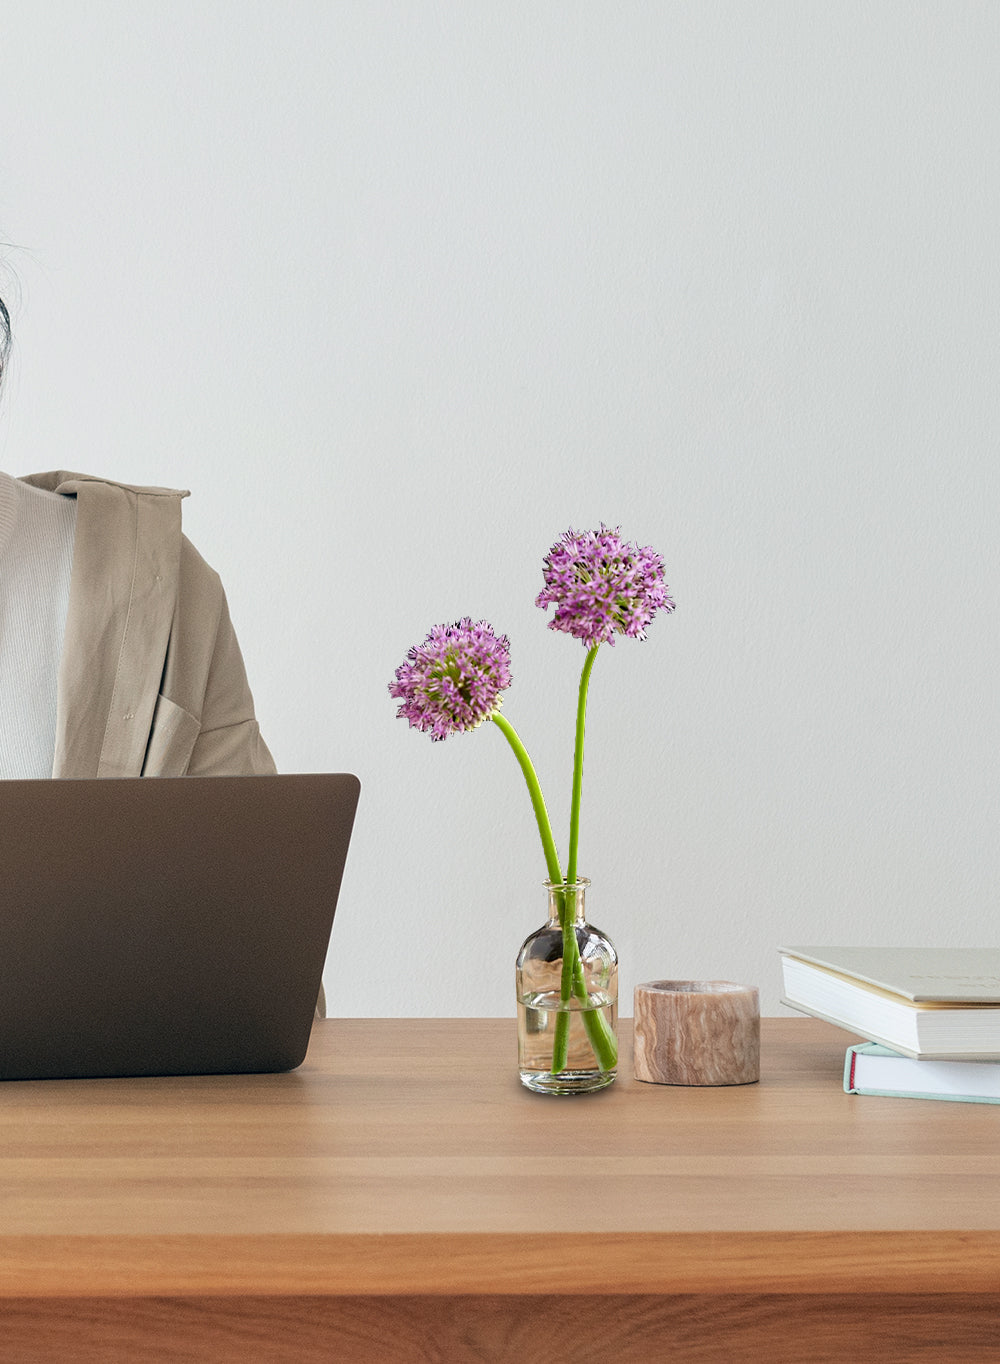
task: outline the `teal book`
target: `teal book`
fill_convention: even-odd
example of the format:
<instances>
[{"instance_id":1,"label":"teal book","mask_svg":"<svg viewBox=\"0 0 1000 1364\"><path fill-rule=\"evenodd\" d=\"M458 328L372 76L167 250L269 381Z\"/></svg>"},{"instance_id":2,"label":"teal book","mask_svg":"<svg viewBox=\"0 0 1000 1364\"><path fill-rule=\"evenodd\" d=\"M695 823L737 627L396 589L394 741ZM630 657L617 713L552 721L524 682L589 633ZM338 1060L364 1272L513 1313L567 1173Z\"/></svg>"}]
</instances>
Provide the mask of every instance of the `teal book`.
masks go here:
<instances>
[{"instance_id":1,"label":"teal book","mask_svg":"<svg viewBox=\"0 0 1000 1364\"><path fill-rule=\"evenodd\" d=\"M907 1057L877 1043L865 1043L848 1047L845 1060L844 1087L846 1093L887 1097L919 1098L978 1103L1000 1103L1000 1062L990 1061L926 1060Z\"/></svg>"}]
</instances>

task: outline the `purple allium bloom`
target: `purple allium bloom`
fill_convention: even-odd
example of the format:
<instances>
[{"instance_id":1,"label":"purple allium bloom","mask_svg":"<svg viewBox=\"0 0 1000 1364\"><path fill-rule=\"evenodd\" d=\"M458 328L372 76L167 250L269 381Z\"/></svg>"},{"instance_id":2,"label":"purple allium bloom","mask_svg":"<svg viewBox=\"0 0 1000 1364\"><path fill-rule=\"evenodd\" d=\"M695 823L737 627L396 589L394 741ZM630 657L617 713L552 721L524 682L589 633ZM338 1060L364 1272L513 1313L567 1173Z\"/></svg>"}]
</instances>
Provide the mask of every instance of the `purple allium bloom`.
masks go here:
<instances>
[{"instance_id":1,"label":"purple allium bloom","mask_svg":"<svg viewBox=\"0 0 1000 1364\"><path fill-rule=\"evenodd\" d=\"M497 635L487 621L473 622L469 616L452 625L433 627L422 644L409 649L405 662L396 670L395 681L389 684L390 695L400 701L397 716L408 720L411 727L431 734L432 741L444 740L449 734L473 729L489 717L500 704L501 693L511 682L509 642L507 636Z\"/></svg>"},{"instance_id":2,"label":"purple allium bloom","mask_svg":"<svg viewBox=\"0 0 1000 1364\"><path fill-rule=\"evenodd\" d=\"M590 648L605 642L615 644L615 633L644 640L646 627L657 610L673 611L675 605L668 593L661 556L649 547L642 548L622 541L619 528L611 529L602 524L599 531L577 533L570 528L552 548L544 561L545 588L536 599L536 605L543 608L553 605L557 608L548 628L569 633Z\"/></svg>"}]
</instances>

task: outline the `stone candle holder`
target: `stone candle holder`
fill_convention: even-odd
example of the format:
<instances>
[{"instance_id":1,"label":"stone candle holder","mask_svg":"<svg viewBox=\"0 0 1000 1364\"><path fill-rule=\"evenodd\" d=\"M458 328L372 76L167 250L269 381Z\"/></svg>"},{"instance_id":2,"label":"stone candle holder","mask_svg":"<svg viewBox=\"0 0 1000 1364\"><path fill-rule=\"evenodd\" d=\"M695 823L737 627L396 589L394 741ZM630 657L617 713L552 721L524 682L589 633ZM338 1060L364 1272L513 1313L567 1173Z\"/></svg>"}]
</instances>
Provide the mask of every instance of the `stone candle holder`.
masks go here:
<instances>
[{"instance_id":1,"label":"stone candle holder","mask_svg":"<svg viewBox=\"0 0 1000 1364\"><path fill-rule=\"evenodd\" d=\"M639 1080L652 1083L693 1086L743 1085L759 1081L759 996L757 988L724 981L683 981L665 980L636 985L634 995L634 1075Z\"/></svg>"}]
</instances>

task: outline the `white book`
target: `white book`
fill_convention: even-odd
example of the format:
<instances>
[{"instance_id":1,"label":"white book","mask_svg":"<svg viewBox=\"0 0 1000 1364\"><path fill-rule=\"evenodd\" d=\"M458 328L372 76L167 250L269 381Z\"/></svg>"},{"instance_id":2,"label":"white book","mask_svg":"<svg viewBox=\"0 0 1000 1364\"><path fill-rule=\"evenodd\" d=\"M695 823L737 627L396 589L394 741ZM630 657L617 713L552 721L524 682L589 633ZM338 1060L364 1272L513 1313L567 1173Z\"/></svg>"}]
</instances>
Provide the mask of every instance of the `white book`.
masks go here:
<instances>
[{"instance_id":1,"label":"white book","mask_svg":"<svg viewBox=\"0 0 1000 1364\"><path fill-rule=\"evenodd\" d=\"M959 948L781 947L784 993L783 1002L914 1059L1000 1060L1000 948Z\"/></svg>"},{"instance_id":2,"label":"white book","mask_svg":"<svg viewBox=\"0 0 1000 1364\"><path fill-rule=\"evenodd\" d=\"M906 1057L877 1043L862 1043L848 1048L845 1059L844 1092L873 1096L918 1098L977 1103L1000 1103L1000 1063L986 1060L929 1060Z\"/></svg>"}]
</instances>

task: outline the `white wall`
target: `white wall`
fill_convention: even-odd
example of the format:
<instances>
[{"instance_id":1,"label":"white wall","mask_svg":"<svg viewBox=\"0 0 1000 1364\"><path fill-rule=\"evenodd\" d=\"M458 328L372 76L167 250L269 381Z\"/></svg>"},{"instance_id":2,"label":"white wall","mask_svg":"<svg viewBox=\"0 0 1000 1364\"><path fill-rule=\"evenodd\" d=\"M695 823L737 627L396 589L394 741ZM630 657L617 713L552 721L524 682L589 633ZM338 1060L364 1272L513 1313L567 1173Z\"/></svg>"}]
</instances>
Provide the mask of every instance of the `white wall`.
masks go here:
<instances>
[{"instance_id":1,"label":"white wall","mask_svg":"<svg viewBox=\"0 0 1000 1364\"><path fill-rule=\"evenodd\" d=\"M624 1013L636 981L667 976L721 977L759 983L765 1012L779 1012L778 943L994 943L1000 862L998 647L999 6L984 0L598 2L274 0L37 0L0 4L0 226L18 341L0 427L0 466L14 473L60 467L192 488L185 527L226 583L266 736L282 770L352 769L364 779L363 801L326 978L334 1009L350 1014L511 1014L514 952L542 916L544 866L525 790L501 735L490 727L434 746L396 719L386 686L406 650L434 624L472 613L511 635L515 678L505 709L532 751L564 849L575 693L583 651L533 607L544 552L565 528L610 523L662 552L679 609L654 623L647 642L602 651L591 688L581 869L593 879L592 914L620 946Z\"/></svg>"}]
</instances>

